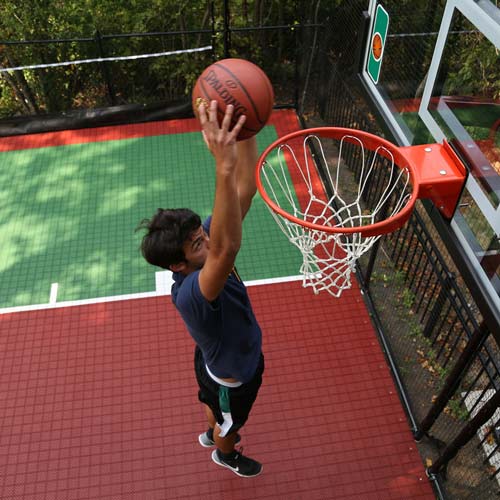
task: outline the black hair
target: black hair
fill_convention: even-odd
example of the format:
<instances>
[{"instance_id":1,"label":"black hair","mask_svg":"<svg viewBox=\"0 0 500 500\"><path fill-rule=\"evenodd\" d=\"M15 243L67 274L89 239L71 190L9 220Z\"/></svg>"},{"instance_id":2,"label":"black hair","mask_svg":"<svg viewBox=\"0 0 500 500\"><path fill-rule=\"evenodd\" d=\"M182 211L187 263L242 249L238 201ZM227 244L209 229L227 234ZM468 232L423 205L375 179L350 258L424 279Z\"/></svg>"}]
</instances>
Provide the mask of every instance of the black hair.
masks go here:
<instances>
[{"instance_id":1,"label":"black hair","mask_svg":"<svg viewBox=\"0 0 500 500\"><path fill-rule=\"evenodd\" d=\"M146 229L147 233L143 237L141 245L141 252L146 261L151 264L165 269L169 269L171 265L185 261L183 246L190 234L201 226L201 217L189 209L184 208L178 209L165 209L159 208L154 216L150 219L143 220L136 230Z\"/></svg>"}]
</instances>

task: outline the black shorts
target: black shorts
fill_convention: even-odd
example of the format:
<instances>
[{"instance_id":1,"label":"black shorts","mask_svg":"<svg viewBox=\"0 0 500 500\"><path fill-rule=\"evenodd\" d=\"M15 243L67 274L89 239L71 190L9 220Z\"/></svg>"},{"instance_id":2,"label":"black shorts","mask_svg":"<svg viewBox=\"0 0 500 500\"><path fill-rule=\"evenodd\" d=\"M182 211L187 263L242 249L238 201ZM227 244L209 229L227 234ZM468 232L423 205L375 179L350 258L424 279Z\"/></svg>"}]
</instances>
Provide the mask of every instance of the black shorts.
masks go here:
<instances>
[{"instance_id":1,"label":"black shorts","mask_svg":"<svg viewBox=\"0 0 500 500\"><path fill-rule=\"evenodd\" d=\"M262 382L262 375L264 371L264 358L262 354L255 374L251 381L234 388L222 386L216 382L208 375L203 357L200 349L196 346L194 363L196 376L199 387L198 397L199 401L209 406L213 413L217 422L221 428L221 435L222 437L239 429L245 424Z\"/></svg>"}]
</instances>

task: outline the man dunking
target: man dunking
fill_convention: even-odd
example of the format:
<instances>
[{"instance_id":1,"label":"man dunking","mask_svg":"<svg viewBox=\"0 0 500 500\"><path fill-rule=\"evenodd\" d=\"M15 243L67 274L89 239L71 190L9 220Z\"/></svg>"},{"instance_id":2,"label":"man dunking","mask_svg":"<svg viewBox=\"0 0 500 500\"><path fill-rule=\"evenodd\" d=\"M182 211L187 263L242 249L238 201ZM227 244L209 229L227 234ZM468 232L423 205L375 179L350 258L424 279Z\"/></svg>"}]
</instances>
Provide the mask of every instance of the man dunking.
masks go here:
<instances>
[{"instance_id":1,"label":"man dunking","mask_svg":"<svg viewBox=\"0 0 500 500\"><path fill-rule=\"evenodd\" d=\"M234 268L242 237L242 222L249 209L256 190L253 170L257 160L256 137L237 142L236 138L245 120L242 115L230 131L230 124L235 107L228 105L220 127L217 120L217 101L211 101L208 111L203 104L199 108L199 118L205 143L215 159L216 177L215 195L212 216L202 223L200 217L189 209L159 209L151 219L143 221L140 227L147 230L141 245L142 254L149 263L173 271L172 299L195 343L195 371L199 389L198 398L205 405L209 429L198 437L200 444L205 447L217 446L212 453L213 461L244 477L252 477L262 472L262 465L234 448L240 437L237 431L245 424L261 384L264 365L261 330L253 312L246 288Z\"/></svg>"}]
</instances>

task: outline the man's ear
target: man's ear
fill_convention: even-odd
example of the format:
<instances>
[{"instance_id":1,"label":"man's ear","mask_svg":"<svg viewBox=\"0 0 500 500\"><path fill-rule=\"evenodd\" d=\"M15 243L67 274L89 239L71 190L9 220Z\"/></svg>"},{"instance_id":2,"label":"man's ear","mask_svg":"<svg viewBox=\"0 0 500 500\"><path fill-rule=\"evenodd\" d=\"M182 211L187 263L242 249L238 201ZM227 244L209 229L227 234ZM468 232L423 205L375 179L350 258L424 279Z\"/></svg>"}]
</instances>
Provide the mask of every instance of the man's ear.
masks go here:
<instances>
[{"instance_id":1,"label":"man's ear","mask_svg":"<svg viewBox=\"0 0 500 500\"><path fill-rule=\"evenodd\" d=\"M178 263L170 265L169 268L172 272L182 272L185 270L186 266L186 262L184 261Z\"/></svg>"}]
</instances>

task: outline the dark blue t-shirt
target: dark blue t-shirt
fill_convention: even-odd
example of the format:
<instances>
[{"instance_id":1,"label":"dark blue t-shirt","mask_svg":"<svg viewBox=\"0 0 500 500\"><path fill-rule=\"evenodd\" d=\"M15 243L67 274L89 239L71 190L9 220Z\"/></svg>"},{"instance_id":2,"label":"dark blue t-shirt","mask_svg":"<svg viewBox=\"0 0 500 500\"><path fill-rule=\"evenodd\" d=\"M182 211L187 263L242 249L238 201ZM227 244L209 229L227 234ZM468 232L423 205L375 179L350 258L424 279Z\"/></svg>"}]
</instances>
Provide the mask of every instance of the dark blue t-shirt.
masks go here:
<instances>
[{"instance_id":1,"label":"dark blue t-shirt","mask_svg":"<svg viewBox=\"0 0 500 500\"><path fill-rule=\"evenodd\" d=\"M222 291L215 301L209 302L202 295L199 285L199 271L195 271L186 276L179 273L173 273L174 283L172 290L172 300L182 317L190 334L202 351L205 362L212 373L221 378L234 378L244 383L251 380L257 368L260 358L262 339L261 331L253 312L246 288L235 272L230 274ZM210 217L203 224L205 231L209 234Z\"/></svg>"}]
</instances>

